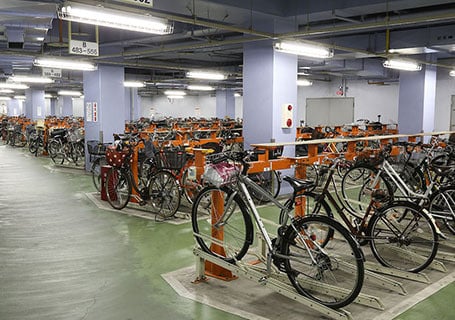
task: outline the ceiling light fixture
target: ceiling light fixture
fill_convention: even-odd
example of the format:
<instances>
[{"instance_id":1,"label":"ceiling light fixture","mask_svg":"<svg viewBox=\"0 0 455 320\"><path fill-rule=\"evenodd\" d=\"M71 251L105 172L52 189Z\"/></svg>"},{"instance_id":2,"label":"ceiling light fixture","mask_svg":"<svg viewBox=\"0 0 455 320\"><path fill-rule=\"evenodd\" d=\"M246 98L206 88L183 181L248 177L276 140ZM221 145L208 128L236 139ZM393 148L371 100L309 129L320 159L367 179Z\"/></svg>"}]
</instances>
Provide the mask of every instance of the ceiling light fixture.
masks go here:
<instances>
[{"instance_id":1,"label":"ceiling light fixture","mask_svg":"<svg viewBox=\"0 0 455 320\"><path fill-rule=\"evenodd\" d=\"M20 90L27 89L30 87L25 84L18 83L14 83L2 82L4 83L0 83L0 89L16 89Z\"/></svg>"},{"instance_id":2,"label":"ceiling light fixture","mask_svg":"<svg viewBox=\"0 0 455 320\"><path fill-rule=\"evenodd\" d=\"M43 57L39 57L34 60L34 64L35 66L52 68L65 69L85 71L93 71L97 69L96 65L90 62L86 61L65 59L57 58Z\"/></svg>"},{"instance_id":3,"label":"ceiling light fixture","mask_svg":"<svg viewBox=\"0 0 455 320\"><path fill-rule=\"evenodd\" d=\"M187 94L183 91L179 90L167 90L163 93L167 96L184 96Z\"/></svg>"},{"instance_id":4,"label":"ceiling light fixture","mask_svg":"<svg viewBox=\"0 0 455 320\"><path fill-rule=\"evenodd\" d=\"M180 95L167 95L167 98L170 99L184 99L184 96Z\"/></svg>"},{"instance_id":5,"label":"ceiling light fixture","mask_svg":"<svg viewBox=\"0 0 455 320\"><path fill-rule=\"evenodd\" d=\"M22 100L26 100L26 96L22 95L17 95L13 97L15 98L13 99Z\"/></svg>"},{"instance_id":6,"label":"ceiling light fixture","mask_svg":"<svg viewBox=\"0 0 455 320\"><path fill-rule=\"evenodd\" d=\"M455 77L455 70L451 70L449 73L450 76Z\"/></svg>"},{"instance_id":7,"label":"ceiling light fixture","mask_svg":"<svg viewBox=\"0 0 455 320\"><path fill-rule=\"evenodd\" d=\"M198 91L211 91L215 90L215 88L211 86L205 85L188 85L187 89L189 90Z\"/></svg>"},{"instance_id":8,"label":"ceiling light fixture","mask_svg":"<svg viewBox=\"0 0 455 320\"><path fill-rule=\"evenodd\" d=\"M9 80L15 82L34 83L52 83L55 81L50 78L38 76L30 76L20 75L17 75L9 77Z\"/></svg>"},{"instance_id":9,"label":"ceiling light fixture","mask_svg":"<svg viewBox=\"0 0 455 320\"><path fill-rule=\"evenodd\" d=\"M14 93L14 90L10 89L0 89L0 93Z\"/></svg>"},{"instance_id":10,"label":"ceiling light fixture","mask_svg":"<svg viewBox=\"0 0 455 320\"><path fill-rule=\"evenodd\" d=\"M331 49L316 45L299 42L294 42L285 41L279 42L274 45L275 49L282 52L303 56L311 57L316 58L329 58L333 57L334 53Z\"/></svg>"},{"instance_id":11,"label":"ceiling light fixture","mask_svg":"<svg viewBox=\"0 0 455 320\"><path fill-rule=\"evenodd\" d=\"M239 93L234 93L234 97L241 97L241 94Z\"/></svg>"},{"instance_id":12,"label":"ceiling light fixture","mask_svg":"<svg viewBox=\"0 0 455 320\"><path fill-rule=\"evenodd\" d=\"M56 97L52 95L53 94L47 93L43 96L47 99L51 99Z\"/></svg>"},{"instance_id":13,"label":"ceiling light fixture","mask_svg":"<svg viewBox=\"0 0 455 320\"><path fill-rule=\"evenodd\" d=\"M0 96L0 101L8 101L12 99L9 97L4 96Z\"/></svg>"},{"instance_id":14,"label":"ceiling light fixture","mask_svg":"<svg viewBox=\"0 0 455 320\"><path fill-rule=\"evenodd\" d=\"M187 72L186 76L190 78L202 79L209 80L222 80L226 79L226 75L217 72L199 71L190 71L188 72Z\"/></svg>"},{"instance_id":15,"label":"ceiling light fixture","mask_svg":"<svg viewBox=\"0 0 455 320\"><path fill-rule=\"evenodd\" d=\"M79 96L79 98L82 94L82 93L78 91L64 90L60 90L59 92L58 90L58 95L65 96Z\"/></svg>"},{"instance_id":16,"label":"ceiling light fixture","mask_svg":"<svg viewBox=\"0 0 455 320\"><path fill-rule=\"evenodd\" d=\"M162 35L173 33L173 24L166 20L150 16L151 15L142 15L104 8L100 6L86 6L79 4L66 4L58 10L58 18L65 20L119 29L156 34Z\"/></svg>"},{"instance_id":17,"label":"ceiling light fixture","mask_svg":"<svg viewBox=\"0 0 455 320\"><path fill-rule=\"evenodd\" d=\"M124 87L137 88L145 87L145 83L144 82L134 81L124 81Z\"/></svg>"},{"instance_id":18,"label":"ceiling light fixture","mask_svg":"<svg viewBox=\"0 0 455 320\"><path fill-rule=\"evenodd\" d=\"M385 68L389 68L394 69L406 71L419 71L422 69L422 65L416 62L411 60L393 59L389 59L385 61L384 61L383 65Z\"/></svg>"},{"instance_id":19,"label":"ceiling light fixture","mask_svg":"<svg viewBox=\"0 0 455 320\"><path fill-rule=\"evenodd\" d=\"M310 86L314 83L313 82L307 79L298 79L297 81L297 85L300 86Z\"/></svg>"}]
</instances>

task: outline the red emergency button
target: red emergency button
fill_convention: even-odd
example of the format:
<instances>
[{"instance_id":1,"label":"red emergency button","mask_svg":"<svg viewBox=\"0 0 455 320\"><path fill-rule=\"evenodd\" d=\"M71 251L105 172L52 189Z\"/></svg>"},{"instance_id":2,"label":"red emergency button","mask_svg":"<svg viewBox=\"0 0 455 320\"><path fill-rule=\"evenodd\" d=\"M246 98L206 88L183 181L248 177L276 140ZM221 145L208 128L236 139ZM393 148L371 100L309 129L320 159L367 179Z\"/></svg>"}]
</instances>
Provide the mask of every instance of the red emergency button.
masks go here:
<instances>
[{"instance_id":1,"label":"red emergency button","mask_svg":"<svg viewBox=\"0 0 455 320\"><path fill-rule=\"evenodd\" d=\"M290 127L292 126L292 119L287 119L286 124L289 128Z\"/></svg>"},{"instance_id":2,"label":"red emergency button","mask_svg":"<svg viewBox=\"0 0 455 320\"><path fill-rule=\"evenodd\" d=\"M292 105L288 105L287 109L290 111L292 110Z\"/></svg>"}]
</instances>

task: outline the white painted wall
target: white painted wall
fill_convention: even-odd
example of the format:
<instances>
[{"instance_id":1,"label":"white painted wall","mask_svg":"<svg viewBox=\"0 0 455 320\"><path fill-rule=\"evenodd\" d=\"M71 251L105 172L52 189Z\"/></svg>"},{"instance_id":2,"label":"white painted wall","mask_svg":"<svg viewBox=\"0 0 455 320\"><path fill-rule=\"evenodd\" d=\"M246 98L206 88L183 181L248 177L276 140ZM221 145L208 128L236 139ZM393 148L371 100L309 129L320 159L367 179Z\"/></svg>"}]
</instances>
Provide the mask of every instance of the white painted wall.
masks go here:
<instances>
[{"instance_id":1,"label":"white painted wall","mask_svg":"<svg viewBox=\"0 0 455 320\"><path fill-rule=\"evenodd\" d=\"M377 121L377 114L381 114L381 122L386 123L396 123L398 118L398 83L393 83L389 85L382 86L376 85L370 85L365 81L346 81L347 90L346 97L353 97L355 102L354 111L354 120L361 119L368 119L371 121ZM304 87L299 87L298 92L297 121L305 120L305 114L306 98L340 97L336 94L341 84L341 78L339 81L335 80L327 82L314 81L312 86Z\"/></svg>"},{"instance_id":2,"label":"white painted wall","mask_svg":"<svg viewBox=\"0 0 455 320\"><path fill-rule=\"evenodd\" d=\"M450 120L451 98L452 95L455 95L455 77L449 77L449 70L445 69L439 68L437 72L436 89L435 116L434 131L445 131L450 129Z\"/></svg>"},{"instance_id":3,"label":"white painted wall","mask_svg":"<svg viewBox=\"0 0 455 320\"><path fill-rule=\"evenodd\" d=\"M208 118L215 117L216 113L216 100L215 96L207 95L201 95L199 96L185 96L184 99L175 99L169 100L166 96L146 97L142 97L141 101L142 115L144 117L158 119L165 117L179 117L183 118L190 117L203 117Z\"/></svg>"}]
</instances>

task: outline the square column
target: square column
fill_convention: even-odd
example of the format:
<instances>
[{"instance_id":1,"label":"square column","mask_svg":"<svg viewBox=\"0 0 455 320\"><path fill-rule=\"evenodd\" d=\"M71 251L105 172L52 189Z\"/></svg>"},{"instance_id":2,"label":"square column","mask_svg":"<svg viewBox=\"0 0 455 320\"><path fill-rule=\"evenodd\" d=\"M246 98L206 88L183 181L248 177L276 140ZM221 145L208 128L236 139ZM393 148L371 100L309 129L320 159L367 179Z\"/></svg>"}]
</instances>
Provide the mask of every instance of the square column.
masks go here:
<instances>
[{"instance_id":1,"label":"square column","mask_svg":"<svg viewBox=\"0 0 455 320\"><path fill-rule=\"evenodd\" d=\"M26 96L25 107L25 116L32 120L41 119L45 118L45 105L44 90L32 89L28 89L24 91Z\"/></svg>"},{"instance_id":2,"label":"square column","mask_svg":"<svg viewBox=\"0 0 455 320\"><path fill-rule=\"evenodd\" d=\"M430 132L434 130L435 107L436 85L436 66L425 65L420 72L412 72L400 71L399 86L398 124L399 132L405 134L413 134L423 132Z\"/></svg>"},{"instance_id":3,"label":"square column","mask_svg":"<svg viewBox=\"0 0 455 320\"><path fill-rule=\"evenodd\" d=\"M99 65L97 71L85 71L83 75L84 95L84 109L85 141L96 140L103 142L113 142L113 134L120 134L124 133L125 127L125 92L123 84L124 80L124 67ZM87 151L86 164L87 171L89 170L88 155Z\"/></svg>"},{"instance_id":4,"label":"square column","mask_svg":"<svg viewBox=\"0 0 455 320\"><path fill-rule=\"evenodd\" d=\"M63 100L61 116L72 116L73 114L73 98L70 96L63 96Z\"/></svg>"},{"instance_id":5,"label":"square column","mask_svg":"<svg viewBox=\"0 0 455 320\"><path fill-rule=\"evenodd\" d=\"M138 88L131 87L133 88L125 88L125 119L129 121L134 121L139 119L142 115L141 98L138 93Z\"/></svg>"},{"instance_id":6,"label":"square column","mask_svg":"<svg viewBox=\"0 0 455 320\"><path fill-rule=\"evenodd\" d=\"M235 104L234 91L232 90L217 90L216 93L216 117L221 119L227 117L233 119L235 118Z\"/></svg>"},{"instance_id":7,"label":"square column","mask_svg":"<svg viewBox=\"0 0 455 320\"><path fill-rule=\"evenodd\" d=\"M250 148L250 144L256 143L279 142L290 142L295 141L296 127L297 81L297 56L290 54L274 51L273 41L262 41L244 45L243 112L243 133L245 141L245 149ZM291 105L293 110L292 114L292 125L286 128L282 128L283 105ZM287 150L292 153L292 150Z\"/></svg>"}]
</instances>

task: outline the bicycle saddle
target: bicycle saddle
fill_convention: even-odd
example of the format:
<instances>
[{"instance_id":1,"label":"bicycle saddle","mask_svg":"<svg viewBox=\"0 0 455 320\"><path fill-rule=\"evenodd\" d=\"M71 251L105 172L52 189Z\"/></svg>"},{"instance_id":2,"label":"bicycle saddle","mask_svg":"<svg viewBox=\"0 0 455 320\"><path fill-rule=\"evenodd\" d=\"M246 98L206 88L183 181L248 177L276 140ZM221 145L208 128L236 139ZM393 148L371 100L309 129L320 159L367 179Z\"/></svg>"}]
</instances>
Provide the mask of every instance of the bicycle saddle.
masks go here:
<instances>
[{"instance_id":1,"label":"bicycle saddle","mask_svg":"<svg viewBox=\"0 0 455 320\"><path fill-rule=\"evenodd\" d=\"M301 191L307 189L311 189L315 186L315 182L312 180L298 179L293 177L287 176L286 176L282 179L286 181L291 185L295 192Z\"/></svg>"}]
</instances>

